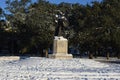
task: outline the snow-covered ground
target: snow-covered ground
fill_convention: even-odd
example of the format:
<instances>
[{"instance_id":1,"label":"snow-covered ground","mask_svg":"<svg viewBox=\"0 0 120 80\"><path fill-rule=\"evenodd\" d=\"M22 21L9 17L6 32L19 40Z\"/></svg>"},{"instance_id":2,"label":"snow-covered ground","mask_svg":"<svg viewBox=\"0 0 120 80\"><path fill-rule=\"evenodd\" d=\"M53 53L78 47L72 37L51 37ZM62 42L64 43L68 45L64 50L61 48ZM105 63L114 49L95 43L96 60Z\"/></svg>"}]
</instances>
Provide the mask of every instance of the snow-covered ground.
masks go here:
<instances>
[{"instance_id":1,"label":"snow-covered ground","mask_svg":"<svg viewBox=\"0 0 120 80\"><path fill-rule=\"evenodd\" d=\"M81 59L79 58L75 59L63 60L53 59L37 57L27 57L29 58L25 58L18 60L0 60L0 80L120 80L120 64L110 63L104 63L98 62L94 60L86 59Z\"/></svg>"}]
</instances>

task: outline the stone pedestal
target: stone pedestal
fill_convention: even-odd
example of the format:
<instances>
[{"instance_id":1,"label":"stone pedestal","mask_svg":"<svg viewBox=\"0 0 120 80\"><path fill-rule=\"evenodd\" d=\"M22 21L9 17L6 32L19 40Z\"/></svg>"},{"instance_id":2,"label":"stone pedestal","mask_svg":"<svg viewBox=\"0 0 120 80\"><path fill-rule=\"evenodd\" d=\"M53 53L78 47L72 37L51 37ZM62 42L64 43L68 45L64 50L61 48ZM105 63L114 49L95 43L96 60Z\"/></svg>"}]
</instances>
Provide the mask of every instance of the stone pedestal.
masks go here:
<instances>
[{"instance_id":1,"label":"stone pedestal","mask_svg":"<svg viewBox=\"0 0 120 80\"><path fill-rule=\"evenodd\" d=\"M53 45L53 54L49 55L50 58L61 59L69 59L73 58L72 55L73 54L68 54L68 41L65 37L64 39L61 35L61 37L55 37Z\"/></svg>"}]
</instances>

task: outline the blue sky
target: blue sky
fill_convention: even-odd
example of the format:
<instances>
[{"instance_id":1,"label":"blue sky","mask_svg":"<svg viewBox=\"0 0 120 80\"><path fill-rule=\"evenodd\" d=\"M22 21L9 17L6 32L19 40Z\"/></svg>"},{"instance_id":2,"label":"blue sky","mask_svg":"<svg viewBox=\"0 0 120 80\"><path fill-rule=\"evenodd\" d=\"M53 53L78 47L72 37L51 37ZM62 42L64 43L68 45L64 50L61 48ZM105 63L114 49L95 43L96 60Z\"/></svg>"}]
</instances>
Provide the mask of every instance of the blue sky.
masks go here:
<instances>
[{"instance_id":1,"label":"blue sky","mask_svg":"<svg viewBox=\"0 0 120 80\"><path fill-rule=\"evenodd\" d=\"M101 0L46 0L50 2L50 3L54 3L58 4L62 2L75 3L86 4L91 2L92 1L103 1ZM5 3L6 0L0 0L0 7L4 8L6 6ZM33 2L37 0L32 0Z\"/></svg>"},{"instance_id":2,"label":"blue sky","mask_svg":"<svg viewBox=\"0 0 120 80\"><path fill-rule=\"evenodd\" d=\"M49 2L60 4L58 3L62 2L75 3L86 4L91 2L92 1L102 1L100 0L48 0L46 1L51 1Z\"/></svg>"}]
</instances>

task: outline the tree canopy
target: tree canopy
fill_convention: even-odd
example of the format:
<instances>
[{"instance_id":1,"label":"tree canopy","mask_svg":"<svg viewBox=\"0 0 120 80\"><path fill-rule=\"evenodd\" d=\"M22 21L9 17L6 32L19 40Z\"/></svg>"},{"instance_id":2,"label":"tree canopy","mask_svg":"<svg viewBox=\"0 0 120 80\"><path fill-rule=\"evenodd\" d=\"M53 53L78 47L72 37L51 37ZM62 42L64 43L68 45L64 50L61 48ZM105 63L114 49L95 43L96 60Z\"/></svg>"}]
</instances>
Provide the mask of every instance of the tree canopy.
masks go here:
<instances>
[{"instance_id":1,"label":"tree canopy","mask_svg":"<svg viewBox=\"0 0 120 80\"><path fill-rule=\"evenodd\" d=\"M119 34L120 26L120 0L104 0L101 2L94 1L90 4L84 5L78 4L65 3L63 2L59 4L54 4L47 2L49 1L41 0L36 1L38 2L33 3L29 0L7 0L6 2L7 6L6 9L11 13L9 14L5 14L6 20L10 22L8 27L12 27L12 33L14 40L17 40L14 44L18 45L17 50L18 52L23 53L33 53L33 54L38 52L42 54L42 49L47 49L51 47L53 42L55 28L56 24L54 23L56 11L61 10L65 15L69 23L64 35L69 41L69 46L73 46L78 48L81 52L89 52L90 55L95 55L97 52L100 56L102 52L103 54L101 55L110 55L106 53L111 53L110 51L114 52L114 55L120 55L120 32ZM4 10L0 9L0 15L3 15L2 11Z\"/></svg>"}]
</instances>

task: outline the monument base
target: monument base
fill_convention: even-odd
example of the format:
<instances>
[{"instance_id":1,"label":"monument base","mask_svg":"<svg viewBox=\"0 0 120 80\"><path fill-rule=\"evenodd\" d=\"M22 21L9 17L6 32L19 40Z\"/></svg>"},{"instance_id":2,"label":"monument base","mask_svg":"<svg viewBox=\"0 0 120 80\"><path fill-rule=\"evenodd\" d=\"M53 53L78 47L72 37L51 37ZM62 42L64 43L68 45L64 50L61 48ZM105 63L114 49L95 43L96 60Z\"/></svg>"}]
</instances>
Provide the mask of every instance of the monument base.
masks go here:
<instances>
[{"instance_id":1,"label":"monument base","mask_svg":"<svg viewBox=\"0 0 120 80\"><path fill-rule=\"evenodd\" d=\"M49 58L62 59L69 59L73 58L72 54L68 54L68 40L67 39L62 37L63 36L59 37L56 36L54 40L53 49L53 54L51 54L50 53Z\"/></svg>"},{"instance_id":2,"label":"monument base","mask_svg":"<svg viewBox=\"0 0 120 80\"><path fill-rule=\"evenodd\" d=\"M67 54L61 55L57 53L58 54L51 54L50 53L49 58L58 59L72 59L73 58L72 54Z\"/></svg>"}]
</instances>

